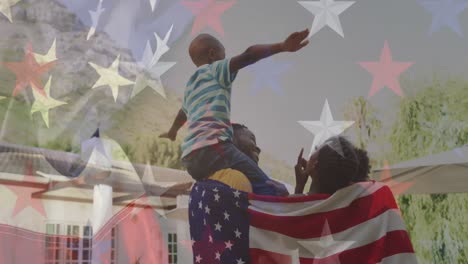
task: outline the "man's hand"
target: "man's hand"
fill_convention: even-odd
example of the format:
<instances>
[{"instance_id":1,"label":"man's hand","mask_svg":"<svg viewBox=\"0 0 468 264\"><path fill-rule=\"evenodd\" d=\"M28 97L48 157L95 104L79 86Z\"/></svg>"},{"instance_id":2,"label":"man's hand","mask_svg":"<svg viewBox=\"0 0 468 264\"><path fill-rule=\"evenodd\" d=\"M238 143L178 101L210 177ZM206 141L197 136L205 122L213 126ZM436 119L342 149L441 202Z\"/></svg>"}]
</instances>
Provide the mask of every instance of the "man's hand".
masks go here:
<instances>
[{"instance_id":1,"label":"man's hand","mask_svg":"<svg viewBox=\"0 0 468 264\"><path fill-rule=\"evenodd\" d=\"M295 166L295 174L296 182L295 193L302 193L305 186L307 182L309 176L307 170L306 171L307 164L307 160L306 160L302 157L304 149L302 148L300 152L297 160L297 164Z\"/></svg>"},{"instance_id":2,"label":"man's hand","mask_svg":"<svg viewBox=\"0 0 468 264\"><path fill-rule=\"evenodd\" d=\"M309 34L309 30L307 28L306 30L299 32L292 33L282 44L282 49L285 51L291 52L295 52L299 50L309 44L309 40L305 40Z\"/></svg>"},{"instance_id":3,"label":"man's hand","mask_svg":"<svg viewBox=\"0 0 468 264\"><path fill-rule=\"evenodd\" d=\"M265 183L275 189L278 196L288 196L289 194L289 192L285 186L281 183L273 180L270 180Z\"/></svg>"},{"instance_id":4,"label":"man's hand","mask_svg":"<svg viewBox=\"0 0 468 264\"><path fill-rule=\"evenodd\" d=\"M172 132L173 131L169 131L169 132L164 133L159 136L161 138L166 138L172 140L170 141L175 141L177 134Z\"/></svg>"}]
</instances>

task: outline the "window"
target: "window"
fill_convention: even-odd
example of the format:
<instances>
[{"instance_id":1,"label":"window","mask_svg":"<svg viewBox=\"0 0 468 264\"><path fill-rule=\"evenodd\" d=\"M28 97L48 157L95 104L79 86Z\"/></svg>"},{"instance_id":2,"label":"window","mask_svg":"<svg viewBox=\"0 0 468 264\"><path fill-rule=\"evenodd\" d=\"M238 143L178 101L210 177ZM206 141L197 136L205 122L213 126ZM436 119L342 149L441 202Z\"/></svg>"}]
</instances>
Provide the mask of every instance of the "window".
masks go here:
<instances>
[{"instance_id":1,"label":"window","mask_svg":"<svg viewBox=\"0 0 468 264\"><path fill-rule=\"evenodd\" d=\"M113 227L111 230L111 259L110 264L115 264L116 262L116 231L116 227Z\"/></svg>"},{"instance_id":2,"label":"window","mask_svg":"<svg viewBox=\"0 0 468 264\"><path fill-rule=\"evenodd\" d=\"M82 263L85 264L90 264L92 260L92 241L93 237L92 228L91 226L84 226L83 229L82 258Z\"/></svg>"},{"instance_id":3,"label":"window","mask_svg":"<svg viewBox=\"0 0 468 264\"><path fill-rule=\"evenodd\" d=\"M65 260L65 264L78 264L80 259L80 245L79 228L81 228L77 225L69 225L67 226L66 241Z\"/></svg>"},{"instance_id":4,"label":"window","mask_svg":"<svg viewBox=\"0 0 468 264\"><path fill-rule=\"evenodd\" d=\"M177 234L175 233L169 233L168 236L168 260L169 264L176 264L177 262Z\"/></svg>"},{"instance_id":5,"label":"window","mask_svg":"<svg viewBox=\"0 0 468 264\"><path fill-rule=\"evenodd\" d=\"M87 225L85 226L61 224L46 224L46 264L57 264L61 263L70 264L92 264L92 244L93 234L92 227ZM111 263L115 263L113 260Z\"/></svg>"},{"instance_id":6,"label":"window","mask_svg":"<svg viewBox=\"0 0 468 264\"><path fill-rule=\"evenodd\" d=\"M60 225L58 224L47 224L46 227L46 264L56 264L60 263L60 239L58 235L56 235L60 233Z\"/></svg>"}]
</instances>

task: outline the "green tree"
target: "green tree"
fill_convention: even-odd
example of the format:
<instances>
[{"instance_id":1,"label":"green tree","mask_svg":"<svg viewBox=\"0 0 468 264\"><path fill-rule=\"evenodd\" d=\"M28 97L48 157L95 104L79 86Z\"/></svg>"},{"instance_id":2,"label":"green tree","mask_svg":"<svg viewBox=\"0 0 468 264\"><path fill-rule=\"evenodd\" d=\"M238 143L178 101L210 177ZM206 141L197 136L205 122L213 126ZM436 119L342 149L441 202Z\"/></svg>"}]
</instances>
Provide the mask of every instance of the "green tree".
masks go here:
<instances>
[{"instance_id":1,"label":"green tree","mask_svg":"<svg viewBox=\"0 0 468 264\"><path fill-rule=\"evenodd\" d=\"M453 80L443 81L435 80L429 85L420 85L421 90L413 96L405 98L401 100L397 119L393 126L389 139L393 150L387 159L394 163L411 159L452 149L468 143L468 123L466 118L468 114L468 82ZM438 194L436 195L406 195L398 198L399 205L411 236L416 253L422 263L468 263L468 247L466 246L468 234L468 229L466 222L468 211L468 194Z\"/></svg>"},{"instance_id":2,"label":"green tree","mask_svg":"<svg viewBox=\"0 0 468 264\"><path fill-rule=\"evenodd\" d=\"M134 162L144 164L147 162L155 166L177 169L184 169L180 158L182 153L179 141L173 142L166 139L162 139L157 136L140 137L131 145L126 146L126 152L132 153L131 160Z\"/></svg>"},{"instance_id":3,"label":"green tree","mask_svg":"<svg viewBox=\"0 0 468 264\"><path fill-rule=\"evenodd\" d=\"M352 100L350 104L345 107L344 115L346 120L353 120L355 123L352 129L354 129L358 141L357 145L361 148L366 149L369 143L377 140L381 134L382 123L378 117L377 119L377 110L372 104L362 96Z\"/></svg>"},{"instance_id":4,"label":"green tree","mask_svg":"<svg viewBox=\"0 0 468 264\"><path fill-rule=\"evenodd\" d=\"M392 164L439 152L450 150L468 143L468 123L466 118L468 114L468 82L459 80L452 80L442 81L435 79L428 85L420 84L411 85L419 91L414 95L402 99L398 106L399 111L395 120L389 129L383 129L383 124L379 118L379 110L372 106L370 102L361 97L352 100L345 108L345 118L357 122L352 128L359 146L366 149L370 146L376 145L380 148L371 156L375 163L382 164L385 159ZM468 194L436 194L432 195L402 195L397 198L401 211L409 232L417 255L421 263L468 263L468 227L465 222L468 214ZM389 143L390 147L384 146Z\"/></svg>"}]
</instances>

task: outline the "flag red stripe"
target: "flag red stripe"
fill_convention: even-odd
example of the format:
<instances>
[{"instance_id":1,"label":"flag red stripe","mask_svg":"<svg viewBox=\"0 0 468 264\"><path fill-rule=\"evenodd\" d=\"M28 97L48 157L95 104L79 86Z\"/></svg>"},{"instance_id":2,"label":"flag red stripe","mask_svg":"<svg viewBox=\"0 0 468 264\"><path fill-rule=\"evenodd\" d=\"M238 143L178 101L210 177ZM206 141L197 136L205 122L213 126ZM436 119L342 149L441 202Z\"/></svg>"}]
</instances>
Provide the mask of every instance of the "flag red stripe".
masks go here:
<instances>
[{"instance_id":1,"label":"flag red stripe","mask_svg":"<svg viewBox=\"0 0 468 264\"><path fill-rule=\"evenodd\" d=\"M412 246L407 232L402 230L388 232L385 237L383 237L367 245L360 247L344 251L341 253L321 259L312 259L300 258L300 264L320 264L339 263L344 264L348 263L352 264L356 263L365 264L374 264L380 262L383 258L402 253L414 253L414 250ZM332 262L338 258L339 256L339 262Z\"/></svg>"},{"instance_id":2,"label":"flag red stripe","mask_svg":"<svg viewBox=\"0 0 468 264\"><path fill-rule=\"evenodd\" d=\"M264 250L255 248L250 248L249 253L250 253L251 263L254 264L288 264L292 263L292 261L291 256L278 253Z\"/></svg>"},{"instance_id":3,"label":"flag red stripe","mask_svg":"<svg viewBox=\"0 0 468 264\"><path fill-rule=\"evenodd\" d=\"M355 200L347 207L321 213L312 214L301 216L284 216L272 215L258 212L249 208L250 221L250 225L255 227L280 233L288 236L302 239L306 239L321 236L326 219L329 224L331 233L340 232L373 218L383 213L389 209L398 209L397 205L392 195L384 188L382 188L372 194ZM350 216L344 220L343 216Z\"/></svg>"},{"instance_id":4,"label":"flag red stripe","mask_svg":"<svg viewBox=\"0 0 468 264\"><path fill-rule=\"evenodd\" d=\"M257 195L252 193L248 193L248 199L250 200L254 200L268 202L290 203L307 202L313 201L324 200L330 197L332 195L326 194L317 194L309 195L293 196L289 196L283 197L279 196Z\"/></svg>"}]
</instances>

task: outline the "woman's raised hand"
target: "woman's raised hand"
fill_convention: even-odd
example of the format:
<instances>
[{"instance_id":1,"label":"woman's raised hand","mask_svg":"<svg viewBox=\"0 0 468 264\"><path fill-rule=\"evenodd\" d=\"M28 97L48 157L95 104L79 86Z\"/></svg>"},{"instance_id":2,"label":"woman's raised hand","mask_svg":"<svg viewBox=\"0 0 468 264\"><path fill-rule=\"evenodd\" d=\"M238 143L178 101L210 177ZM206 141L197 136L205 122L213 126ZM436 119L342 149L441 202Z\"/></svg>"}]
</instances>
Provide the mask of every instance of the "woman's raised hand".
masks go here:
<instances>
[{"instance_id":1,"label":"woman's raised hand","mask_svg":"<svg viewBox=\"0 0 468 264\"><path fill-rule=\"evenodd\" d=\"M306 169L307 167L307 160L304 159L302 155L304 150L303 147L300 152L297 160L297 164L295 166L295 172L296 184L295 193L302 193L308 178L308 173Z\"/></svg>"}]
</instances>

